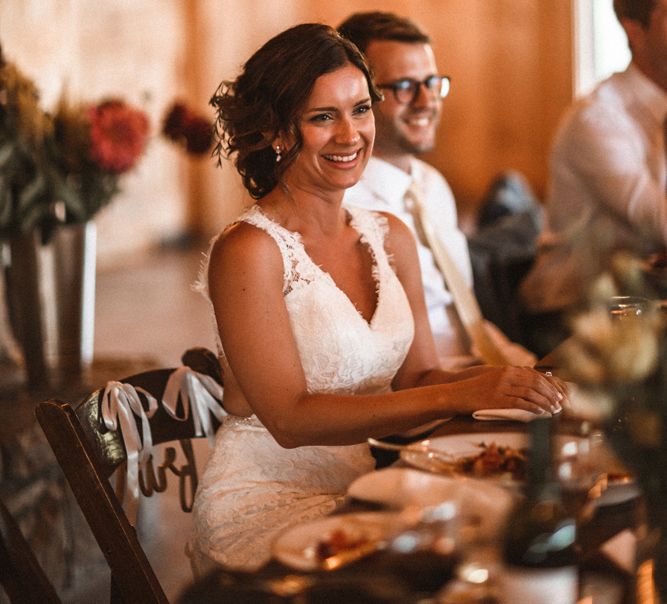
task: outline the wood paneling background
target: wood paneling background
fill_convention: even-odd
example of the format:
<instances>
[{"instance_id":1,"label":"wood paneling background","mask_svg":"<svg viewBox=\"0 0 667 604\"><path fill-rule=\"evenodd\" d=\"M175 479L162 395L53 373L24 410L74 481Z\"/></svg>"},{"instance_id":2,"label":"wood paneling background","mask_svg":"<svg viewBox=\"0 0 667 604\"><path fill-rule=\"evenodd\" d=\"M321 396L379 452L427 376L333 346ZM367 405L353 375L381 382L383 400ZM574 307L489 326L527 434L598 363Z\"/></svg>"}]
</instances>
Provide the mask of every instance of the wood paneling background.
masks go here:
<instances>
[{"instance_id":1,"label":"wood paneling background","mask_svg":"<svg viewBox=\"0 0 667 604\"><path fill-rule=\"evenodd\" d=\"M300 21L320 21L336 25L352 11L387 9L412 17L431 34L440 70L452 76L453 90L445 103L437 150L425 158L444 172L455 192L462 222L471 223L486 186L497 172L510 168L522 171L540 196L544 193L549 145L558 119L572 97L572 13L570 0L325 0L67 0L1 0L0 5L0 39L6 54L38 82L46 103L52 103L65 84L73 94L92 100L115 92L144 105L153 120L155 136L148 154L137 170L124 181L124 194L98 217L101 262L106 262L186 229L209 236L233 218L247 198L230 163L218 170L211 161L188 161L157 136L163 109L176 97L183 97L203 111L208 111L207 102L220 80L233 78L248 55L271 36Z\"/></svg>"}]
</instances>

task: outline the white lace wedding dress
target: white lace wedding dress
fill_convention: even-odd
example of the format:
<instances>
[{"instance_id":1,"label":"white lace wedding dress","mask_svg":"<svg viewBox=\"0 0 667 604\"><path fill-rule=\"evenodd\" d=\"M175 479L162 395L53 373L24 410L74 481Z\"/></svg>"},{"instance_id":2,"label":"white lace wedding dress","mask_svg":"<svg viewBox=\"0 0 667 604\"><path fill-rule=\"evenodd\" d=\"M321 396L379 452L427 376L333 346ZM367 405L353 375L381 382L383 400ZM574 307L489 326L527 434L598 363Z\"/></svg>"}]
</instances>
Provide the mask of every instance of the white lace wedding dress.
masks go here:
<instances>
[{"instance_id":1,"label":"white lace wedding dress","mask_svg":"<svg viewBox=\"0 0 667 604\"><path fill-rule=\"evenodd\" d=\"M307 446L290 449L281 448L255 415L247 418L227 416L216 437L216 445L201 478L194 506L195 536L193 549L200 562L207 557L232 567L253 569L267 561L271 554L270 547L277 534L290 525L326 515L340 503L351 481L374 468L374 460L366 443L350 446ZM385 218L366 210L349 208L351 223L371 250L377 291L377 306L371 321L367 322L333 280L309 258L297 233L290 232L267 217L258 206L252 206L239 219L265 231L274 239L282 254L284 266L284 297L310 392L326 392L344 394L386 392L405 357L413 337L413 319L405 293L389 262L383 246L387 226Z\"/></svg>"}]
</instances>

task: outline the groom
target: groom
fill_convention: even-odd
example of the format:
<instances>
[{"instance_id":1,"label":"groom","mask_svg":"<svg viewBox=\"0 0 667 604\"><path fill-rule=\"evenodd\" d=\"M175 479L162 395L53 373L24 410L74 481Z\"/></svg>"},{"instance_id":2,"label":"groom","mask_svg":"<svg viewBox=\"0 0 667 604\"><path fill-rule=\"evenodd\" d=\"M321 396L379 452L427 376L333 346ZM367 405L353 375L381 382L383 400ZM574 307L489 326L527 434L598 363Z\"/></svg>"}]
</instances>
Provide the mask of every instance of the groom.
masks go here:
<instances>
[{"instance_id":1,"label":"groom","mask_svg":"<svg viewBox=\"0 0 667 604\"><path fill-rule=\"evenodd\" d=\"M384 98L373 106L376 125L376 136L374 150L360 182L346 192L345 203L394 213L414 231L417 244L426 302L431 326L443 367L448 368L479 362L454 301L452 291L457 287L448 287L430 245L420 235L420 217L415 215L409 192L415 185L420 193L420 202L426 209L432 226L454 267L459 283L470 293L472 289L472 270L466 237L458 227L455 200L448 183L436 169L417 158L418 154L433 150L444 97L449 93L449 78L439 74L429 37L412 21L389 12L363 12L353 14L338 27L339 32L354 43L364 53ZM484 333L491 338L510 364L532 366L536 360L531 353L510 341L492 324L484 322Z\"/></svg>"}]
</instances>

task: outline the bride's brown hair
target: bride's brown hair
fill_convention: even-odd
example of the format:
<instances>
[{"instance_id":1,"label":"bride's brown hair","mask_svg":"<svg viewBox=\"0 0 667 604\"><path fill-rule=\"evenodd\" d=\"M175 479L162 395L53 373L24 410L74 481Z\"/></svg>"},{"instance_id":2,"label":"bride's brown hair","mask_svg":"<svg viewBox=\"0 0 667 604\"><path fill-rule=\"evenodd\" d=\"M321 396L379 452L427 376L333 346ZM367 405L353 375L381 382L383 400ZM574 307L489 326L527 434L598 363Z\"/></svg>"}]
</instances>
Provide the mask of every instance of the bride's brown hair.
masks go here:
<instances>
[{"instance_id":1,"label":"bride's brown hair","mask_svg":"<svg viewBox=\"0 0 667 604\"><path fill-rule=\"evenodd\" d=\"M250 57L239 76L232 82L222 82L209 102L217 112L216 129L217 144L214 150L220 164L223 157L235 156L234 163L242 177L244 185L254 199L260 199L271 191L302 148L302 139L298 124L299 114L306 102L317 78L349 63L360 69L366 78L372 102L382 99L373 82L366 61L354 44L339 35L333 28L323 24L307 23L290 28L271 39ZM278 163L271 142L280 134L288 134L296 143L289 149L285 149L282 160Z\"/></svg>"}]
</instances>

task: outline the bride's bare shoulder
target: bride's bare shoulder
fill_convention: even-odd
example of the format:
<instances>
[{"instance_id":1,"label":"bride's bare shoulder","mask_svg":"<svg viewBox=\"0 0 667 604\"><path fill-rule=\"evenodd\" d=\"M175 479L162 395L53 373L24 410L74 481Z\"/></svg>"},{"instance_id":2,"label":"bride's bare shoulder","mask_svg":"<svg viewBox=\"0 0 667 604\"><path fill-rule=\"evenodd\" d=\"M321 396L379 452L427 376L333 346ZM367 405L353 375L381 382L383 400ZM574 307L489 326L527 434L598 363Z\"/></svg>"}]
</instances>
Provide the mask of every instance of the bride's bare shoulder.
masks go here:
<instances>
[{"instance_id":1,"label":"bride's bare shoulder","mask_svg":"<svg viewBox=\"0 0 667 604\"><path fill-rule=\"evenodd\" d=\"M272 237L263 230L248 223L241 221L231 225L222 232L215 242L211 250L210 261L211 270L219 271L220 269L245 267L254 270L270 269L275 266L282 270L282 262L279 249Z\"/></svg>"}]
</instances>

